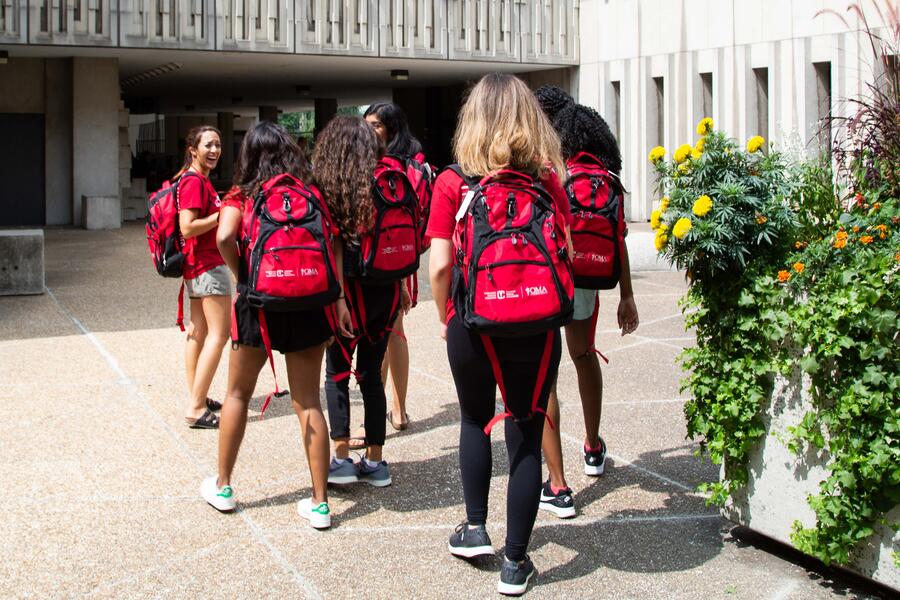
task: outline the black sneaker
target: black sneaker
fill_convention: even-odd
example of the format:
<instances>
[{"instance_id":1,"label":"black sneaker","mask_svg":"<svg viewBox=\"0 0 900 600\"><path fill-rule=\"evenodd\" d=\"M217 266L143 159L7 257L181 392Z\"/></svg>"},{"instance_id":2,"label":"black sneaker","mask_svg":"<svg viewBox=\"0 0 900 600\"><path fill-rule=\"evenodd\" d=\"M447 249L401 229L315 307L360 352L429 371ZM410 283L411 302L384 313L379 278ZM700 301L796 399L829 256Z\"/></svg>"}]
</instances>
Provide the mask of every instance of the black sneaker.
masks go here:
<instances>
[{"instance_id":1,"label":"black sneaker","mask_svg":"<svg viewBox=\"0 0 900 600\"><path fill-rule=\"evenodd\" d=\"M557 493L553 493L550 481L544 483L541 493L539 508L553 513L560 518L570 518L575 516L576 512L571 489L567 487L561 490Z\"/></svg>"},{"instance_id":2,"label":"black sneaker","mask_svg":"<svg viewBox=\"0 0 900 600\"><path fill-rule=\"evenodd\" d=\"M473 558L477 556L488 555L493 555L494 551L484 525L471 525L465 521L457 526L454 533L450 537L448 546L450 553L456 556L466 558Z\"/></svg>"},{"instance_id":3,"label":"black sneaker","mask_svg":"<svg viewBox=\"0 0 900 600\"><path fill-rule=\"evenodd\" d=\"M518 562L513 561L504 556L503 564L501 569L500 580L498 583L497 590L500 594L507 595L518 596L524 594L527 589L529 581L535 573L535 568L530 558L526 555L522 561Z\"/></svg>"},{"instance_id":4,"label":"black sneaker","mask_svg":"<svg viewBox=\"0 0 900 600\"><path fill-rule=\"evenodd\" d=\"M590 450L585 445L584 450L584 470L586 475L593 476L601 476L604 472L607 451L607 447L602 437L599 437L599 449Z\"/></svg>"}]
</instances>

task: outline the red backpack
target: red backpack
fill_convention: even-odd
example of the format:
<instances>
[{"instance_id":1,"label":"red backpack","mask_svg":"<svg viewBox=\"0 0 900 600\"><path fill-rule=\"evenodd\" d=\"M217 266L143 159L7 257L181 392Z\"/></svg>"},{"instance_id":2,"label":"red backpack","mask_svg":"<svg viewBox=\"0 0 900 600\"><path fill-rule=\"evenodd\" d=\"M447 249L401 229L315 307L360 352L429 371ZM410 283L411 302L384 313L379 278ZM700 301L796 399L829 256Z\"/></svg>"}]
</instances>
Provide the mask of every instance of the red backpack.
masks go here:
<instances>
[{"instance_id":1,"label":"red backpack","mask_svg":"<svg viewBox=\"0 0 900 600\"><path fill-rule=\"evenodd\" d=\"M147 239L154 266L159 274L164 277L182 277L185 257L183 251L184 241L180 231L177 192L178 185L184 177L199 176L191 171L187 171L170 181L165 182L159 190L149 196L148 203L148 213L146 225Z\"/></svg>"},{"instance_id":2,"label":"red backpack","mask_svg":"<svg viewBox=\"0 0 900 600\"><path fill-rule=\"evenodd\" d=\"M422 254L430 248L430 241L425 234L430 213L430 209L433 186L433 175L430 167L426 161L424 154L420 152L406 161L406 172L418 199L418 214L419 218L418 229L420 248Z\"/></svg>"},{"instance_id":3,"label":"red backpack","mask_svg":"<svg viewBox=\"0 0 900 600\"><path fill-rule=\"evenodd\" d=\"M571 229L574 251L573 267L576 287L590 289L611 289L616 287L621 276L621 261L624 250L626 225L624 214L623 190L617 177L608 171L601 160L587 152L581 152L567 161L568 178L565 185L573 216Z\"/></svg>"},{"instance_id":4,"label":"red backpack","mask_svg":"<svg viewBox=\"0 0 900 600\"><path fill-rule=\"evenodd\" d=\"M362 236L359 247L348 252L347 274L354 278L387 283L399 280L418 271L420 248L419 237L419 199L407 173L405 161L388 154L377 163L373 180L373 199L376 210L375 223L371 231Z\"/></svg>"},{"instance_id":5,"label":"red backpack","mask_svg":"<svg viewBox=\"0 0 900 600\"><path fill-rule=\"evenodd\" d=\"M507 337L522 337L546 332L546 342L540 358L530 414L545 412L537 405L545 382L553 347L554 330L571 321L574 307L574 285L568 253L564 221L557 213L554 200L542 185L529 176L515 171L501 171L477 181L465 177L457 164L452 169L467 183L453 238L455 257L452 294L457 316L466 328L480 333L504 402L505 411L493 418L485 428L486 435L499 420L514 416L508 408L500 364L490 336Z\"/></svg>"},{"instance_id":6,"label":"red backpack","mask_svg":"<svg viewBox=\"0 0 900 600\"><path fill-rule=\"evenodd\" d=\"M239 291L252 307L273 311L295 311L324 307L332 303L340 294L340 283L331 241L331 218L317 190L308 187L294 176L285 174L271 178L264 183L253 205L253 210L244 212L240 239L241 259L241 278Z\"/></svg>"}]
</instances>

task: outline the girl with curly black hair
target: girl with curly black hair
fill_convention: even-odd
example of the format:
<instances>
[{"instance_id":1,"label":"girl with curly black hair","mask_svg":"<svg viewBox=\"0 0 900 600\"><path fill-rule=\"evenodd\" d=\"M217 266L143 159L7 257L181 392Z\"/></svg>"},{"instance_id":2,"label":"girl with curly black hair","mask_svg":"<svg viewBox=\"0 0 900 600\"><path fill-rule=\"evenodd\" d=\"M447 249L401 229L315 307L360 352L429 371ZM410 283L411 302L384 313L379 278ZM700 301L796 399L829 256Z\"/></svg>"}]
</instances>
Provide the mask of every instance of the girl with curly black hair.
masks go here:
<instances>
[{"instance_id":1,"label":"girl with curly black hair","mask_svg":"<svg viewBox=\"0 0 900 600\"><path fill-rule=\"evenodd\" d=\"M600 476L604 471L607 450L605 442L599 434L602 404L602 374L597 354L594 350L596 315L599 308L598 290L576 288L574 319L566 328L566 340L569 354L575 364L585 426L585 435L583 448L584 472L590 476ZM621 156L618 145L607 124L595 110L579 104L564 102L563 91L545 87L537 94L543 109L552 115L552 123L560 138L563 156L569 166L579 153L586 152L599 159L609 172L618 175L621 168ZM549 479L543 484L540 507L562 518L571 517L576 514L572 493L565 480L559 427L543 429L542 449L549 473ZM639 319L633 296L627 245L621 255L620 299L617 314L623 336L637 329ZM548 400L547 414L554 422L559 423L560 413L555 384Z\"/></svg>"}]
</instances>

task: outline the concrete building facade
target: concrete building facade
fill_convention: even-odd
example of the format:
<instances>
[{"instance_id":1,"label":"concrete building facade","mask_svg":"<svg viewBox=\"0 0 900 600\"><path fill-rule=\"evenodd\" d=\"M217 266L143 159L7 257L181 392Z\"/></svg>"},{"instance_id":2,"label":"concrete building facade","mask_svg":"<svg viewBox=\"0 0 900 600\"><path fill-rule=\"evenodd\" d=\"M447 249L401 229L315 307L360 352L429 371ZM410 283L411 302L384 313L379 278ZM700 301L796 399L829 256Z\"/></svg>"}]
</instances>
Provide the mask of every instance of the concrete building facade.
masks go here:
<instances>
[{"instance_id":1,"label":"concrete building facade","mask_svg":"<svg viewBox=\"0 0 900 600\"><path fill-rule=\"evenodd\" d=\"M706 115L713 118L718 128L741 141L758 134L777 144L802 145L810 155L821 150L835 132L820 129L827 115L846 116L853 107L844 100L864 94L879 68L863 29L865 24L849 7L851 0L581 0L581 50L576 89L581 102L597 108L608 121L623 147L623 181L630 192L628 210L630 219L646 221L658 201L647 155L651 147L661 145L671 151L680 144L696 140L695 124ZM885 35L886 3L880 13L873 2L862 2L866 20L875 31Z\"/></svg>"}]
</instances>

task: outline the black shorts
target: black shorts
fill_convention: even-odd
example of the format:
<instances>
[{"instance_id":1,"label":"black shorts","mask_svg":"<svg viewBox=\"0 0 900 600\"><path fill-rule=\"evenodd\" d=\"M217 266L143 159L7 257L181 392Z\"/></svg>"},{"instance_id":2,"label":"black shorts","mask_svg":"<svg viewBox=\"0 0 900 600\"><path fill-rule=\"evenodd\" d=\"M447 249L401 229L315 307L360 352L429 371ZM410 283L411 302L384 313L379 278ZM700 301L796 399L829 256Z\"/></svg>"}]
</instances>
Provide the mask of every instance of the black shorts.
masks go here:
<instances>
[{"instance_id":1,"label":"black shorts","mask_svg":"<svg viewBox=\"0 0 900 600\"><path fill-rule=\"evenodd\" d=\"M320 345L329 340L333 335L323 309L315 309L306 311L284 312L264 311L272 349L284 353L296 352ZM239 294L235 298L232 319L232 342L255 347L263 347L259 324L259 309L250 306L243 296Z\"/></svg>"}]
</instances>

